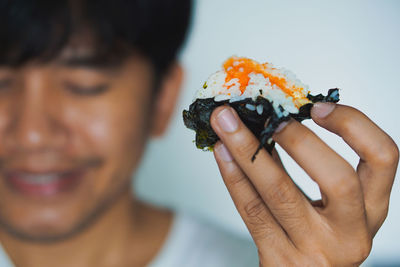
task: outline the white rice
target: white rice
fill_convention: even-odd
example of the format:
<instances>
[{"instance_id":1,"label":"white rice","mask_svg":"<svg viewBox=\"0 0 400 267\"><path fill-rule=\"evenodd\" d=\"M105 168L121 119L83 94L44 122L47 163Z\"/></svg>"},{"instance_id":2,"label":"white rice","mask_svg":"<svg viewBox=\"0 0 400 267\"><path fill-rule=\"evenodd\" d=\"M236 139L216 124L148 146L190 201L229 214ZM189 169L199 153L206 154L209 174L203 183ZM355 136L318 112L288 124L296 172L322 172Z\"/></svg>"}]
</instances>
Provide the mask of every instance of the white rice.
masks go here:
<instances>
[{"instance_id":1,"label":"white rice","mask_svg":"<svg viewBox=\"0 0 400 267\"><path fill-rule=\"evenodd\" d=\"M255 111L256 109L256 107L255 106L250 104L246 104L245 106L248 110Z\"/></svg>"},{"instance_id":2,"label":"white rice","mask_svg":"<svg viewBox=\"0 0 400 267\"><path fill-rule=\"evenodd\" d=\"M208 98L214 98L215 101L220 101L229 100L230 103L242 100L246 98L252 98L254 101L258 96L262 96L271 102L275 111L279 117L286 116L290 113L297 114L299 111L296 105L300 106L304 104L304 99L308 93L308 86L302 83L296 77L293 73L287 70L274 68L272 64L268 64L266 70L266 71L274 76L281 77L286 79L288 88L296 87L299 88L303 88L303 90L299 92L295 91L295 99L291 96L286 94L282 89L273 84L262 74L253 72L249 74L249 82L243 93L241 92L239 80L235 78L227 82L225 80L227 75L224 70L212 74L207 81L205 88L201 88L196 92L194 100ZM260 114L262 114L262 108L252 106ZM284 111L279 110L281 105Z\"/></svg>"},{"instance_id":3,"label":"white rice","mask_svg":"<svg viewBox=\"0 0 400 267\"><path fill-rule=\"evenodd\" d=\"M263 111L263 105L257 105L256 109L258 114L261 115L262 115Z\"/></svg>"}]
</instances>

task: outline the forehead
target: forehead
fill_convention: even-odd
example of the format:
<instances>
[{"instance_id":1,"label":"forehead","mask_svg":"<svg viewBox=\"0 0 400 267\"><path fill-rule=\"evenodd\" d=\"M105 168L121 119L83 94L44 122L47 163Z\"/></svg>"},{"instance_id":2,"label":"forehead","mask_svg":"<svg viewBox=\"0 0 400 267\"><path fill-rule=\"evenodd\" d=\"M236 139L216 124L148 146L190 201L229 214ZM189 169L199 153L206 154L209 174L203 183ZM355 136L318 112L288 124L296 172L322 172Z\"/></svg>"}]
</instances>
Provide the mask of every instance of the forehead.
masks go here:
<instances>
[{"instance_id":1,"label":"forehead","mask_svg":"<svg viewBox=\"0 0 400 267\"><path fill-rule=\"evenodd\" d=\"M112 68L121 67L126 62L128 58L137 57L137 52L132 48L125 47L121 44L114 44L115 48L113 49L102 47L101 43L92 36L91 32L83 31L78 34L74 35L65 47L60 52L54 61L69 67L79 67L102 68Z\"/></svg>"},{"instance_id":2,"label":"forehead","mask_svg":"<svg viewBox=\"0 0 400 267\"><path fill-rule=\"evenodd\" d=\"M84 57L93 56L96 52L98 46L96 41L92 34L89 32L84 30L79 33L74 35L73 35L67 45L61 50L60 54L60 58L80 57Z\"/></svg>"}]
</instances>

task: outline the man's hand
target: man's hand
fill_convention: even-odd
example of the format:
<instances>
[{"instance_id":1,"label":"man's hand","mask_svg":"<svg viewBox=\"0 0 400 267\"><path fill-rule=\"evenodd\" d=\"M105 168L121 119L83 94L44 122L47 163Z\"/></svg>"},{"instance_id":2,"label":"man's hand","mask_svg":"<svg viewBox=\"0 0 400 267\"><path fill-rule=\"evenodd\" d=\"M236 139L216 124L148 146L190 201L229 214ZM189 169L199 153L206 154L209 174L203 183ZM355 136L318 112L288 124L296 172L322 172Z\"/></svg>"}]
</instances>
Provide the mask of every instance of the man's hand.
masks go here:
<instances>
[{"instance_id":1,"label":"man's hand","mask_svg":"<svg viewBox=\"0 0 400 267\"><path fill-rule=\"evenodd\" d=\"M273 138L307 173L320 187L322 199L318 204L312 203L304 196L278 162L264 150L260 151L255 161L250 160L260 143L246 127L232 108L226 106L217 108L213 113L211 119L212 127L222 140L216 144L214 153L225 183L240 214L248 228L258 248L261 266L345 266L358 265L366 259L370 252L373 238L387 216L389 198L399 158L399 151L392 139L360 111L347 106L324 103L317 103L312 110L312 118L320 126L342 137L347 144L359 155L360 161L356 170L309 129L296 121L291 121L286 125L279 127Z\"/></svg>"}]
</instances>

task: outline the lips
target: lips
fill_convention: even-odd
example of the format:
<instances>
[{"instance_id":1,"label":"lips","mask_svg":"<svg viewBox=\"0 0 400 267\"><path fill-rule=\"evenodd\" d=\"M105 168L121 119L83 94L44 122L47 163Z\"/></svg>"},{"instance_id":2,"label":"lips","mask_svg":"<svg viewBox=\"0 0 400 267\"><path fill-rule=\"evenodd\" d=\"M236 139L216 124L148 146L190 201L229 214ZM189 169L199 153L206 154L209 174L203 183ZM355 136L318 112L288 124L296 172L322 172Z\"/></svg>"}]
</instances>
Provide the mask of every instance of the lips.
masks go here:
<instances>
[{"instance_id":1,"label":"lips","mask_svg":"<svg viewBox=\"0 0 400 267\"><path fill-rule=\"evenodd\" d=\"M70 191L77 187L79 183L83 178L85 174L85 171L81 169L75 169L77 170L59 171L31 172L27 171L10 171L5 173L5 177L7 182L15 192L28 196L48 197L56 195Z\"/></svg>"}]
</instances>

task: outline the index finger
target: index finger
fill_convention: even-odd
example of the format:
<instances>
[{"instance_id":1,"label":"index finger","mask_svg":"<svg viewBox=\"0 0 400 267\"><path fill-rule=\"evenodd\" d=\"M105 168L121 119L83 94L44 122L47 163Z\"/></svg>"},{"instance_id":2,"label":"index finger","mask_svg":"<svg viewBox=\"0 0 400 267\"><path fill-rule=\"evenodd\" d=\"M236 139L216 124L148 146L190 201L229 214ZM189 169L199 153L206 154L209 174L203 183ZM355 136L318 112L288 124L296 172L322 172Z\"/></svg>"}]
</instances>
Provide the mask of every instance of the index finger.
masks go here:
<instances>
[{"instance_id":1,"label":"index finger","mask_svg":"<svg viewBox=\"0 0 400 267\"><path fill-rule=\"evenodd\" d=\"M247 127L243 123L233 108L221 106L215 109L212 114L210 122L213 128L229 151L238 165L245 174L267 206L271 213L283 228L294 243L304 242L306 235L312 231L309 222L313 221L317 215L313 208L308 201L298 189L282 167L279 166L266 150L262 149L254 162L250 159L259 146L259 141Z\"/></svg>"}]
</instances>

